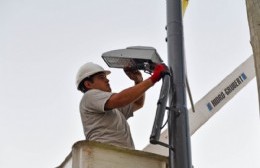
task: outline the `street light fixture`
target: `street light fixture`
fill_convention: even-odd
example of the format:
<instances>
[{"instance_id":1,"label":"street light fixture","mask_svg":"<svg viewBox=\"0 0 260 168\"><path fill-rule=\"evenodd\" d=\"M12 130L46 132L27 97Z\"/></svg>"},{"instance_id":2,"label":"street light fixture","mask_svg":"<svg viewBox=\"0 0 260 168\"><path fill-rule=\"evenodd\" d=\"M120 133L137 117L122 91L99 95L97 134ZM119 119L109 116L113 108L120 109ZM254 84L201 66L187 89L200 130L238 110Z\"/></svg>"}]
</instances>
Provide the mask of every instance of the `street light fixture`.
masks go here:
<instances>
[{"instance_id":1,"label":"street light fixture","mask_svg":"<svg viewBox=\"0 0 260 168\"><path fill-rule=\"evenodd\" d=\"M102 54L102 57L109 67L115 68L119 68L130 67L134 69L144 70L146 72L151 73L153 70L155 65L163 62L156 50L155 48L151 47L137 46L133 46L135 47L128 47L125 49L121 49L109 51Z\"/></svg>"}]
</instances>

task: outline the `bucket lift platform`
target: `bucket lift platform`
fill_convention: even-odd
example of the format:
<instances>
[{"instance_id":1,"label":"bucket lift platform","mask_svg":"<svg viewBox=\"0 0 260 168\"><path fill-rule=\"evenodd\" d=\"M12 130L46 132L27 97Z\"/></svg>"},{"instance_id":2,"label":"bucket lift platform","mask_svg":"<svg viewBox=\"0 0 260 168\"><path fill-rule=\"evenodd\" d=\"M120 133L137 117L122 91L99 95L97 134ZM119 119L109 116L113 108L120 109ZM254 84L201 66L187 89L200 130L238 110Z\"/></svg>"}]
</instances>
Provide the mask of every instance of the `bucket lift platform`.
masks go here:
<instances>
[{"instance_id":1,"label":"bucket lift platform","mask_svg":"<svg viewBox=\"0 0 260 168\"><path fill-rule=\"evenodd\" d=\"M168 168L168 158L163 156L152 153L124 148L102 143L90 141L78 141L73 145L71 153L67 157L60 166L56 168Z\"/></svg>"}]
</instances>

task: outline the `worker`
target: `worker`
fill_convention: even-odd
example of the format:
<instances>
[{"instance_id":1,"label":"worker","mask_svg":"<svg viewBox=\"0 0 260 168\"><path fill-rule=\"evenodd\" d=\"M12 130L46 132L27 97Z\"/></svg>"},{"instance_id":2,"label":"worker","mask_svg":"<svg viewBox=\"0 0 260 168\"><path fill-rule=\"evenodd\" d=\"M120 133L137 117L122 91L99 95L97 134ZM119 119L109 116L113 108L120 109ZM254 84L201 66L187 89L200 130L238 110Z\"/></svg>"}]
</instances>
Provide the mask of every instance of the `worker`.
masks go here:
<instances>
[{"instance_id":1,"label":"worker","mask_svg":"<svg viewBox=\"0 0 260 168\"><path fill-rule=\"evenodd\" d=\"M100 66L94 63L90 62L83 65L79 70L76 77L76 81L77 89L84 93L80 103L80 113L86 140L100 142L134 149L135 147L132 138L129 125L126 120L132 117L134 112L144 106L145 91L154 85L158 81L160 80L164 71L166 71L166 66L163 64L156 65L152 75L148 79L144 80L140 71L125 67L124 71L129 78L134 81L135 85L125 89L118 93L112 93L107 75L111 73L109 70L105 70Z\"/></svg>"}]
</instances>

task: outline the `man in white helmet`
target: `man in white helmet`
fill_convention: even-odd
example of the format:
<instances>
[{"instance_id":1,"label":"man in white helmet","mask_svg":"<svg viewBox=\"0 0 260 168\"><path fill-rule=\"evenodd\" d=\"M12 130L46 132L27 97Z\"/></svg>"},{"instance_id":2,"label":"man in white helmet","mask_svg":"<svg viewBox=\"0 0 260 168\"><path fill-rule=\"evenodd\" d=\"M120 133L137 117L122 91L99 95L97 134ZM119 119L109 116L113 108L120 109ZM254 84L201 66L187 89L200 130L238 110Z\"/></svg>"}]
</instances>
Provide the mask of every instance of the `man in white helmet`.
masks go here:
<instances>
[{"instance_id":1,"label":"man in white helmet","mask_svg":"<svg viewBox=\"0 0 260 168\"><path fill-rule=\"evenodd\" d=\"M155 83L161 79L162 75L166 70L165 66L161 64L157 65L154 70L152 76L145 80L143 80L142 74L137 70L130 70L126 68L124 70L127 76L134 81L135 85L125 89L118 93L112 93L107 75L111 73L110 71L104 69L100 66L91 62L90 62L83 65L78 72L76 81L77 89L84 93L84 94L80 103L80 112L85 136L87 140L100 142L135 149L127 119L133 116L133 112L143 107L145 95L144 95L146 90L153 86Z\"/></svg>"}]
</instances>

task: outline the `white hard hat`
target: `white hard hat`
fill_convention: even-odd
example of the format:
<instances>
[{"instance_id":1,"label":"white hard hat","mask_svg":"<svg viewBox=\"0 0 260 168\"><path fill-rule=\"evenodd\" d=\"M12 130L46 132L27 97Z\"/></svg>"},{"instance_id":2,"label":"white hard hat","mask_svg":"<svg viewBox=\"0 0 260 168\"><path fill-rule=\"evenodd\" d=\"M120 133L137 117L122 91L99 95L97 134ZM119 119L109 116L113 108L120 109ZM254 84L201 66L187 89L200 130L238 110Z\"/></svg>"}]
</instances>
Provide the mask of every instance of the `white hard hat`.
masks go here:
<instances>
[{"instance_id":1,"label":"white hard hat","mask_svg":"<svg viewBox=\"0 0 260 168\"><path fill-rule=\"evenodd\" d=\"M91 62L87 63L81 66L77 74L76 79L76 85L78 89L79 85L82 81L84 79L87 77L89 77L94 74L100 72L105 72L107 75L111 73L110 71L106 70L105 70L100 66Z\"/></svg>"}]
</instances>

